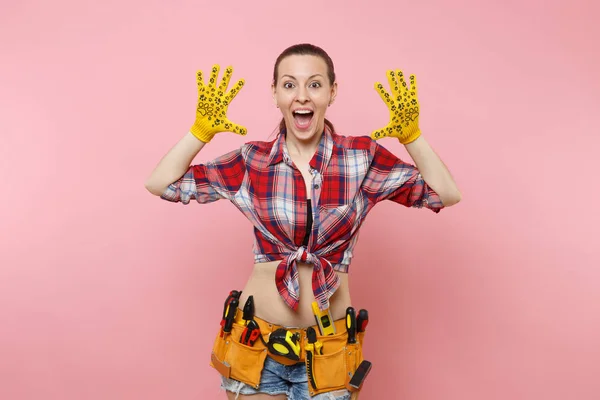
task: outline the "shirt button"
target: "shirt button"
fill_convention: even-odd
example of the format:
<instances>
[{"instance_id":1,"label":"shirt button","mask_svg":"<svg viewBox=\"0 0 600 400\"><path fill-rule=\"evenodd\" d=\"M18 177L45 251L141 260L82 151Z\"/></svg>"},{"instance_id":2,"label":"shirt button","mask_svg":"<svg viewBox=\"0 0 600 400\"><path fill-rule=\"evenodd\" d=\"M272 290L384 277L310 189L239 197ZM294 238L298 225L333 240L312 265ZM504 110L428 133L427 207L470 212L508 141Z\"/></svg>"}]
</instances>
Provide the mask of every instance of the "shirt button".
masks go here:
<instances>
[{"instance_id":1,"label":"shirt button","mask_svg":"<svg viewBox=\"0 0 600 400\"><path fill-rule=\"evenodd\" d=\"M319 189L320 185L319 187L319 184L315 184L314 187L314 189Z\"/></svg>"}]
</instances>

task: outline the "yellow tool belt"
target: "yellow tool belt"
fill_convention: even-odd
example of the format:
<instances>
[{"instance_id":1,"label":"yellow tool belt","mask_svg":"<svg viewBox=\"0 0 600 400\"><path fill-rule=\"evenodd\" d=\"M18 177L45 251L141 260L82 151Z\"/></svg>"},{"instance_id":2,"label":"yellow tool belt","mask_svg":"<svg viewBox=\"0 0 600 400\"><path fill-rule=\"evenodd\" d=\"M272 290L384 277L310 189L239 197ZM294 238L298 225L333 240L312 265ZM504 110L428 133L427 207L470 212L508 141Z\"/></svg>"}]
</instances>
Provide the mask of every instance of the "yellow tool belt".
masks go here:
<instances>
[{"instance_id":1,"label":"yellow tool belt","mask_svg":"<svg viewBox=\"0 0 600 400\"><path fill-rule=\"evenodd\" d=\"M300 362L307 364L306 354L308 341L306 335L306 328L286 328L291 332L300 334L300 361L295 361L270 352L263 342L259 338L252 347L240 343L240 338L245 328L242 311L238 309L231 332L225 332L222 336L220 329L214 342L211 358L211 366L226 378L231 378L245 383L255 388L259 387L262 369L267 355L284 365L293 365ZM362 344L365 332L358 332L356 343L347 343L348 335L345 324L345 318L334 321L337 334L321 337L317 325L313 326L317 333L317 340L322 343L322 354L314 354L312 358L313 377L316 382L316 390L309 382L309 391L311 396L324 392L339 390L345 388L353 392L357 390L347 384L363 359L362 350ZM259 327L262 336L267 343L271 332L284 327L272 324L257 317L253 317Z\"/></svg>"}]
</instances>

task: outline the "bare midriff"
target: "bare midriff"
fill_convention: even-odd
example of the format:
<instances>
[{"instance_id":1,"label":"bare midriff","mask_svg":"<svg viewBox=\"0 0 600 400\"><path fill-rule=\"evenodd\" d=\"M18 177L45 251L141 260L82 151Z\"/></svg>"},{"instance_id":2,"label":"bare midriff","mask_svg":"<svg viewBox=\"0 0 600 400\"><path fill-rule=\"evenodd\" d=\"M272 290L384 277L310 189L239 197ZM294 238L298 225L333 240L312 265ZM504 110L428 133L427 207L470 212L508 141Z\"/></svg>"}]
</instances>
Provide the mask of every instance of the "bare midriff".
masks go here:
<instances>
[{"instance_id":1,"label":"bare midriff","mask_svg":"<svg viewBox=\"0 0 600 400\"><path fill-rule=\"evenodd\" d=\"M312 288L312 281L313 265L299 262L298 265L300 292L298 309L294 311L284 302L278 292L275 281L275 272L280 261L267 262L255 264L252 272L243 290L240 302L241 309L249 296L253 295L256 316L270 323L287 327L295 327L304 328L315 324L315 320L311 305L314 300ZM345 317L346 308L351 305L347 273L336 272L340 279L341 285L330 299L330 311L334 320L340 319Z\"/></svg>"}]
</instances>

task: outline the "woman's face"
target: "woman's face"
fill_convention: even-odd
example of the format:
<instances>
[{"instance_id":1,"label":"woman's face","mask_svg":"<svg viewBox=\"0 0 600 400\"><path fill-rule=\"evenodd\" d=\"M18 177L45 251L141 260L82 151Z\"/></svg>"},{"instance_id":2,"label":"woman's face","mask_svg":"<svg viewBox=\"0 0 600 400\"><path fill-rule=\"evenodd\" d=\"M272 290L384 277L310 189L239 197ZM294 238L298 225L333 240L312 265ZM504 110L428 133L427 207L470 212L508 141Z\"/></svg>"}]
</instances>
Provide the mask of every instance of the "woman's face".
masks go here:
<instances>
[{"instance_id":1,"label":"woman's face","mask_svg":"<svg viewBox=\"0 0 600 400\"><path fill-rule=\"evenodd\" d=\"M327 66L324 60L317 56L307 55L292 55L281 60L278 69L277 83L272 87L274 101L281 111L286 125L287 131L299 140L308 141L323 132L325 115L328 106L335 97L337 89L337 83L330 85L327 75Z\"/></svg>"}]
</instances>

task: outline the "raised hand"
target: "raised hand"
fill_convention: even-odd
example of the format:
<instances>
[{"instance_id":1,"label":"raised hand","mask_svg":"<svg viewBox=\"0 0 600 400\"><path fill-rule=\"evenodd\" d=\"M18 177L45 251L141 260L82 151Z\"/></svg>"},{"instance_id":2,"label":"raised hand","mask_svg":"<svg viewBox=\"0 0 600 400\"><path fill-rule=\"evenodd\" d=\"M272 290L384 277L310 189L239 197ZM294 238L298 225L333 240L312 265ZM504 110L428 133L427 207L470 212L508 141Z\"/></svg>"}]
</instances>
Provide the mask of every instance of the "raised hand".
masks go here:
<instances>
[{"instance_id":1,"label":"raised hand","mask_svg":"<svg viewBox=\"0 0 600 400\"><path fill-rule=\"evenodd\" d=\"M410 75L410 89L406 84L402 71L398 70L395 72L389 69L387 76L391 91L390 95L379 81L375 83L375 88L384 102L386 103L390 112L390 121L384 128L374 131L370 136L375 140L390 136L397 137L402 144L410 143L419 137L421 133L418 124L419 110L419 106L417 98L417 92L416 79L415 75Z\"/></svg>"},{"instance_id":2,"label":"raised hand","mask_svg":"<svg viewBox=\"0 0 600 400\"><path fill-rule=\"evenodd\" d=\"M247 131L246 128L231 122L226 115L227 110L230 103L240 91L244 84L244 80L240 79L233 88L227 91L233 70L231 66L226 68L225 72L219 85L216 84L220 66L215 64L212 68L208 84L204 84L202 71L197 71L198 99L198 103L196 111L196 119L190 131L195 136L204 142L208 142L213 138L216 133L228 131L242 135L246 135Z\"/></svg>"}]
</instances>

